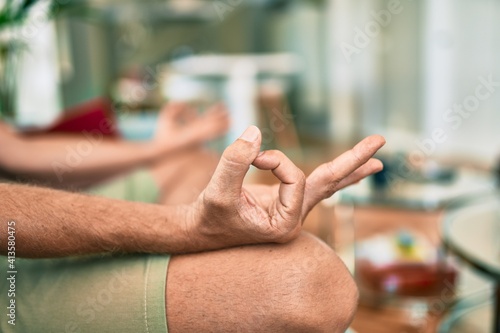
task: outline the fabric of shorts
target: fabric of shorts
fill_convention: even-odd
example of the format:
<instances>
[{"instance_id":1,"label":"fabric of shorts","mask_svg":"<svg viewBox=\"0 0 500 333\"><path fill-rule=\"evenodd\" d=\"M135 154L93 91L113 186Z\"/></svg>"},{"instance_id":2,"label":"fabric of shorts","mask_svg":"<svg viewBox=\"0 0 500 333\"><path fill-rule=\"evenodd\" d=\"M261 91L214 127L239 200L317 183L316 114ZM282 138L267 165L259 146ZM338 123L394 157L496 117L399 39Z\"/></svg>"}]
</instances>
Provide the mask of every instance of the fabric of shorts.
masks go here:
<instances>
[{"instance_id":1,"label":"fabric of shorts","mask_svg":"<svg viewBox=\"0 0 500 333\"><path fill-rule=\"evenodd\" d=\"M150 255L112 255L54 259L15 259L15 273L9 273L7 257L0 256L2 281L0 285L0 306L1 312L0 331L4 333L49 333L53 332L70 333L98 333L102 332L139 333L167 333L165 298L166 277L170 255Z\"/></svg>"},{"instance_id":2,"label":"fabric of shorts","mask_svg":"<svg viewBox=\"0 0 500 333\"><path fill-rule=\"evenodd\" d=\"M116 199L149 203L157 203L160 196L160 190L155 180L150 172L145 169L138 169L124 176L112 180L92 188L87 191L89 194Z\"/></svg>"}]
</instances>

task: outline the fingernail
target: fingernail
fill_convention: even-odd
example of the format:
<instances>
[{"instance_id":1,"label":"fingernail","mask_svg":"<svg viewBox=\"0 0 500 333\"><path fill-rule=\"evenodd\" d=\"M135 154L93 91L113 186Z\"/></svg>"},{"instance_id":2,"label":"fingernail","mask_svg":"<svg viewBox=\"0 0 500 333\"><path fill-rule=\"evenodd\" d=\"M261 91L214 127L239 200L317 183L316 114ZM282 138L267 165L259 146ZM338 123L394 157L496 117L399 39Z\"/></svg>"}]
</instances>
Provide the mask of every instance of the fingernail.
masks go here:
<instances>
[{"instance_id":1,"label":"fingernail","mask_svg":"<svg viewBox=\"0 0 500 333\"><path fill-rule=\"evenodd\" d=\"M258 157L264 154L264 151L260 151L257 156Z\"/></svg>"},{"instance_id":2,"label":"fingernail","mask_svg":"<svg viewBox=\"0 0 500 333\"><path fill-rule=\"evenodd\" d=\"M257 141L258 138L260 133L259 129L255 126L249 126L245 131L240 137L240 139L250 142L254 142Z\"/></svg>"}]
</instances>

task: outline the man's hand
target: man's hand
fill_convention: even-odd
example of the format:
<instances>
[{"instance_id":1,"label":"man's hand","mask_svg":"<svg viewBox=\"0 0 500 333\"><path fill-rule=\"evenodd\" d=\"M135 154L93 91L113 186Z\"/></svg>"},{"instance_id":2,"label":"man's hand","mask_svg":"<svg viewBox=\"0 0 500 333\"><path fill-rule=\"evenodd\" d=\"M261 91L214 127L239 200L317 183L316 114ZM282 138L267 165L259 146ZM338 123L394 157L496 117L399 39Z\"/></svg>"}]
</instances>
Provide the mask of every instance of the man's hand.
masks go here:
<instances>
[{"instance_id":1,"label":"man's hand","mask_svg":"<svg viewBox=\"0 0 500 333\"><path fill-rule=\"evenodd\" d=\"M227 112L222 104L217 104L211 107L200 115L189 105L183 103L168 103L160 112L156 131L153 143L160 154L165 150L170 151L172 143L178 147L175 148L181 148L198 145L222 136L226 133L229 127L229 117Z\"/></svg>"},{"instance_id":2,"label":"man's hand","mask_svg":"<svg viewBox=\"0 0 500 333\"><path fill-rule=\"evenodd\" d=\"M365 177L382 169L382 163L372 157L385 143L384 138L377 135L366 138L353 148L332 161L324 164L315 169L307 179L302 171L298 168L280 151L266 151L260 154L261 134L257 127L252 126L235 142L224 151L220 162L209 184L193 205L192 216L187 225L192 240L199 248L204 250L246 244L290 241L299 235L304 219L313 207L322 200L329 197L337 191L360 180ZM251 164L262 170L271 170L281 183L276 186L253 186L243 187L243 180Z\"/></svg>"}]
</instances>

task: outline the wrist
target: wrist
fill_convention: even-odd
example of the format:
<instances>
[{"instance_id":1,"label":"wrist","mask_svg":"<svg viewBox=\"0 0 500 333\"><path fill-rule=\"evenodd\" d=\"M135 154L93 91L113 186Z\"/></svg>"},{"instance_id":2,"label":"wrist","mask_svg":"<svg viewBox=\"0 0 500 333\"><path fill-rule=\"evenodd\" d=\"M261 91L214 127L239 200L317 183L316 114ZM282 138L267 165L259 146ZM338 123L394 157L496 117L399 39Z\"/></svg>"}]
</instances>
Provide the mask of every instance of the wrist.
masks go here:
<instances>
[{"instance_id":1,"label":"wrist","mask_svg":"<svg viewBox=\"0 0 500 333\"><path fill-rule=\"evenodd\" d=\"M189 244L193 246L191 251L197 252L201 251L214 250L226 247L225 242L227 239L219 227L219 223L217 223L220 219L207 213L207 210L205 209L201 195L196 201L189 205L188 212L186 215L186 224L185 229L189 239Z\"/></svg>"},{"instance_id":2,"label":"wrist","mask_svg":"<svg viewBox=\"0 0 500 333\"><path fill-rule=\"evenodd\" d=\"M154 140L143 142L139 147L140 155L142 155L143 159L146 163L150 163L155 161L159 159L163 154L164 156L163 152L164 148L160 143L153 139Z\"/></svg>"},{"instance_id":3,"label":"wrist","mask_svg":"<svg viewBox=\"0 0 500 333\"><path fill-rule=\"evenodd\" d=\"M198 234L199 230L198 226L199 222L198 215L192 203L187 205L181 205L177 206L179 224L182 231L183 236L185 245L184 252L194 252L199 251L199 238L200 238Z\"/></svg>"},{"instance_id":4,"label":"wrist","mask_svg":"<svg viewBox=\"0 0 500 333\"><path fill-rule=\"evenodd\" d=\"M180 236L178 239L178 243L176 247L178 253L185 253L198 252L207 250L211 250L215 248L210 239L204 232L204 225L202 215L197 201L193 202L193 203L184 205L168 206L165 208L173 208L173 218L178 229L176 234Z\"/></svg>"},{"instance_id":5,"label":"wrist","mask_svg":"<svg viewBox=\"0 0 500 333\"><path fill-rule=\"evenodd\" d=\"M154 138L147 143L148 156L153 160L160 158L168 154L176 151L189 145L192 140L189 134L182 131L178 133L173 133L167 138Z\"/></svg>"},{"instance_id":6,"label":"wrist","mask_svg":"<svg viewBox=\"0 0 500 333\"><path fill-rule=\"evenodd\" d=\"M190 252L196 252L213 249L212 248L209 243L209 239L204 232L204 226L202 208L199 202L199 200L195 200L194 202L188 205L183 206L183 213L184 217L183 224L183 229L186 236L187 243L190 248Z\"/></svg>"},{"instance_id":7,"label":"wrist","mask_svg":"<svg viewBox=\"0 0 500 333\"><path fill-rule=\"evenodd\" d=\"M130 203L129 206L137 205L136 211L143 212L136 219L132 216L134 228L118 228L114 227L116 235L113 247L123 252L128 253L144 252L145 253L169 253L173 254L182 253L187 253L199 251L195 225L191 205L154 205L139 203Z\"/></svg>"}]
</instances>

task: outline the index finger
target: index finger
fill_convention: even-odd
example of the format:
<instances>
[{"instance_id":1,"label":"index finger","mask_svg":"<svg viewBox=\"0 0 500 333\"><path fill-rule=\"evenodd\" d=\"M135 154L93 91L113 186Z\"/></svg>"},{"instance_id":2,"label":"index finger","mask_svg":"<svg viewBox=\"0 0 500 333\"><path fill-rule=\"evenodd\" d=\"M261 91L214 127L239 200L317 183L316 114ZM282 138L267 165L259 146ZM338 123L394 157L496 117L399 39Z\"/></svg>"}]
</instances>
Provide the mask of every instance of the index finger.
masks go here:
<instances>
[{"instance_id":1,"label":"index finger","mask_svg":"<svg viewBox=\"0 0 500 333\"><path fill-rule=\"evenodd\" d=\"M270 150L264 152L253 161L254 166L262 170L272 170L273 174L280 180L279 191L279 196L276 202L276 209L282 221L293 227L298 221L301 215L301 211L303 204L305 177L302 171L283 153L277 150Z\"/></svg>"}]
</instances>

